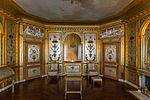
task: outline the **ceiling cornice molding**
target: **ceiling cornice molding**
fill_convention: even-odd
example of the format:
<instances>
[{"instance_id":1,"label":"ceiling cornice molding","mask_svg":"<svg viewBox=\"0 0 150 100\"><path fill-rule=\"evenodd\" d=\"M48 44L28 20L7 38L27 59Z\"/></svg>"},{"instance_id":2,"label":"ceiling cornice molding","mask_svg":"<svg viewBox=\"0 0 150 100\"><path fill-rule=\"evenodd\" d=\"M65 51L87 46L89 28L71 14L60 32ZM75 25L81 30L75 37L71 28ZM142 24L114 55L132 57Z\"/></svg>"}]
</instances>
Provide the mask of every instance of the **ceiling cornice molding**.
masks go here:
<instances>
[{"instance_id":1,"label":"ceiling cornice molding","mask_svg":"<svg viewBox=\"0 0 150 100\"><path fill-rule=\"evenodd\" d=\"M72 26L68 27L62 26L56 27L52 26L54 27L47 27L48 30L55 31L59 31L57 30L62 31L98 31L99 29L99 28L97 25L96 27L94 26L88 27L90 26Z\"/></svg>"},{"instance_id":2,"label":"ceiling cornice molding","mask_svg":"<svg viewBox=\"0 0 150 100\"><path fill-rule=\"evenodd\" d=\"M150 15L150 7L142 11L131 17L123 21L123 22L127 23L131 23L135 21L139 20L144 17Z\"/></svg>"},{"instance_id":3,"label":"ceiling cornice molding","mask_svg":"<svg viewBox=\"0 0 150 100\"><path fill-rule=\"evenodd\" d=\"M21 21L21 19L16 17L4 10L0 8L0 14L6 17L7 18L11 19L15 21L17 22L15 23L17 23Z\"/></svg>"},{"instance_id":4,"label":"ceiling cornice molding","mask_svg":"<svg viewBox=\"0 0 150 100\"><path fill-rule=\"evenodd\" d=\"M101 30L113 27L120 26L123 24L122 21L123 20L119 20L105 24L99 26L100 30Z\"/></svg>"},{"instance_id":5,"label":"ceiling cornice molding","mask_svg":"<svg viewBox=\"0 0 150 100\"><path fill-rule=\"evenodd\" d=\"M36 26L36 27L45 29L46 27L46 25L42 23L35 21L23 18L21 22L22 26L23 25Z\"/></svg>"}]
</instances>

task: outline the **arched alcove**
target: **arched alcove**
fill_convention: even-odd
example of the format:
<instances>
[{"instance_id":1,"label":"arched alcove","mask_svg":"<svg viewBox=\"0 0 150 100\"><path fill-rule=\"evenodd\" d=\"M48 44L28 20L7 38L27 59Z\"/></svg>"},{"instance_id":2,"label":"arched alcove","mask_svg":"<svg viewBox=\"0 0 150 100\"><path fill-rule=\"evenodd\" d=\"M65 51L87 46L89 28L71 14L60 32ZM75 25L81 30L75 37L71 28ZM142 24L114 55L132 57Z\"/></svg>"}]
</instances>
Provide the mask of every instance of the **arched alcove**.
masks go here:
<instances>
[{"instance_id":1,"label":"arched alcove","mask_svg":"<svg viewBox=\"0 0 150 100\"><path fill-rule=\"evenodd\" d=\"M149 62L150 58L149 56L150 56L149 46L150 48L150 42L149 44L150 41L150 37L149 39L150 35L150 17L148 17L143 23L141 27L140 28L139 35L141 38L141 44L140 42L141 46L141 68L147 68L150 64L149 65L150 60Z\"/></svg>"},{"instance_id":2,"label":"arched alcove","mask_svg":"<svg viewBox=\"0 0 150 100\"><path fill-rule=\"evenodd\" d=\"M71 33L67 35L64 40L64 61L68 62L72 62L81 61L81 54L82 56L81 51L82 51L81 48L82 44L81 46L81 39L79 35L75 33Z\"/></svg>"}]
</instances>

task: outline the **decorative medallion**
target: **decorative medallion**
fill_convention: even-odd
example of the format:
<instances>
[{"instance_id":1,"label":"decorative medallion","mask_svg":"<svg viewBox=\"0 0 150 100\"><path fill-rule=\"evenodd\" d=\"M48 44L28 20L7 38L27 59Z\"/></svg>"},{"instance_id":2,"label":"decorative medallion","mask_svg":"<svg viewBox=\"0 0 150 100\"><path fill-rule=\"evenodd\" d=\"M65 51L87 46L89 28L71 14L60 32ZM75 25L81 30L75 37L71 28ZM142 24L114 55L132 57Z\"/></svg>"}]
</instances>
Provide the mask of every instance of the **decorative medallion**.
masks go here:
<instances>
[{"instance_id":1,"label":"decorative medallion","mask_svg":"<svg viewBox=\"0 0 150 100\"><path fill-rule=\"evenodd\" d=\"M104 49L105 51L105 61L108 62L116 62L117 58L116 60L116 45L106 45Z\"/></svg>"},{"instance_id":2,"label":"decorative medallion","mask_svg":"<svg viewBox=\"0 0 150 100\"><path fill-rule=\"evenodd\" d=\"M28 62L36 62L40 61L40 45L30 45L29 43L28 48Z\"/></svg>"}]
</instances>

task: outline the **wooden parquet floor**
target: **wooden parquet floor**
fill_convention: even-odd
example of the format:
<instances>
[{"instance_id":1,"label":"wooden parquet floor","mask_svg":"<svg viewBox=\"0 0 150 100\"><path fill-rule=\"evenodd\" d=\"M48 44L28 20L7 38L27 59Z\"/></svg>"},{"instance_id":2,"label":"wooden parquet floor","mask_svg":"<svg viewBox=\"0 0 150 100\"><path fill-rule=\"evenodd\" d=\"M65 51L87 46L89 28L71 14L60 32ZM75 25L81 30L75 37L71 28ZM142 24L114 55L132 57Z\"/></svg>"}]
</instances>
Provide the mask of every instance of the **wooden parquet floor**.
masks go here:
<instances>
[{"instance_id":1,"label":"wooden parquet floor","mask_svg":"<svg viewBox=\"0 0 150 100\"><path fill-rule=\"evenodd\" d=\"M0 93L0 100L65 100L65 82L63 77L62 77L57 80L57 78L48 78L50 79L44 78L38 78L33 80L27 81L23 83L17 84L15 86L15 92L13 95L11 92L11 88L7 89L7 90ZM121 82L116 81L109 79L104 78L103 80L103 84L101 85L98 83L97 82L93 88L92 84L86 79L88 78L83 78L83 100L139 100L136 98L127 91L132 90L137 90L132 87L128 85ZM80 100L80 95L78 94L73 94L75 95L70 94L67 96L67 100Z\"/></svg>"}]
</instances>

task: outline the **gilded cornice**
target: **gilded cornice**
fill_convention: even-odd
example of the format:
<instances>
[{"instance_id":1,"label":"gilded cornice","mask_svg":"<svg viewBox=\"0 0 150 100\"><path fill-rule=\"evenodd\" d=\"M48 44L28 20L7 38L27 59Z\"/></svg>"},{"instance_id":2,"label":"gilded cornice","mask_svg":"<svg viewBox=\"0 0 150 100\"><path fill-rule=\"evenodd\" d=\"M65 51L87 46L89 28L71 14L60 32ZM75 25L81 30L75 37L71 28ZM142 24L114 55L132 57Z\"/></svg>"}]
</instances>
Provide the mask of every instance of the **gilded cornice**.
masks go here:
<instances>
[{"instance_id":1,"label":"gilded cornice","mask_svg":"<svg viewBox=\"0 0 150 100\"><path fill-rule=\"evenodd\" d=\"M94 25L89 26L91 25L48 25L46 26L48 30L55 31L59 30L62 31L66 31L64 30L71 31L95 31L99 30L99 26L97 25L94 26Z\"/></svg>"},{"instance_id":2,"label":"gilded cornice","mask_svg":"<svg viewBox=\"0 0 150 100\"><path fill-rule=\"evenodd\" d=\"M36 26L37 28L46 29L45 25L41 23L30 20L26 19L22 19L21 23L19 24L23 25L32 26Z\"/></svg>"},{"instance_id":3,"label":"gilded cornice","mask_svg":"<svg viewBox=\"0 0 150 100\"><path fill-rule=\"evenodd\" d=\"M16 23L20 22L22 20L19 18L17 18L11 14L0 8L0 14L6 17L7 18L11 19L15 21L16 21Z\"/></svg>"},{"instance_id":4,"label":"gilded cornice","mask_svg":"<svg viewBox=\"0 0 150 100\"><path fill-rule=\"evenodd\" d=\"M99 30L104 30L110 28L117 27L118 26L122 26L123 24L121 20L117 21L105 24L99 26Z\"/></svg>"},{"instance_id":5,"label":"gilded cornice","mask_svg":"<svg viewBox=\"0 0 150 100\"><path fill-rule=\"evenodd\" d=\"M150 8L149 8L147 9L146 9L138 13L134 16L127 19L122 22L126 23L131 23L140 19L150 14Z\"/></svg>"}]
</instances>

